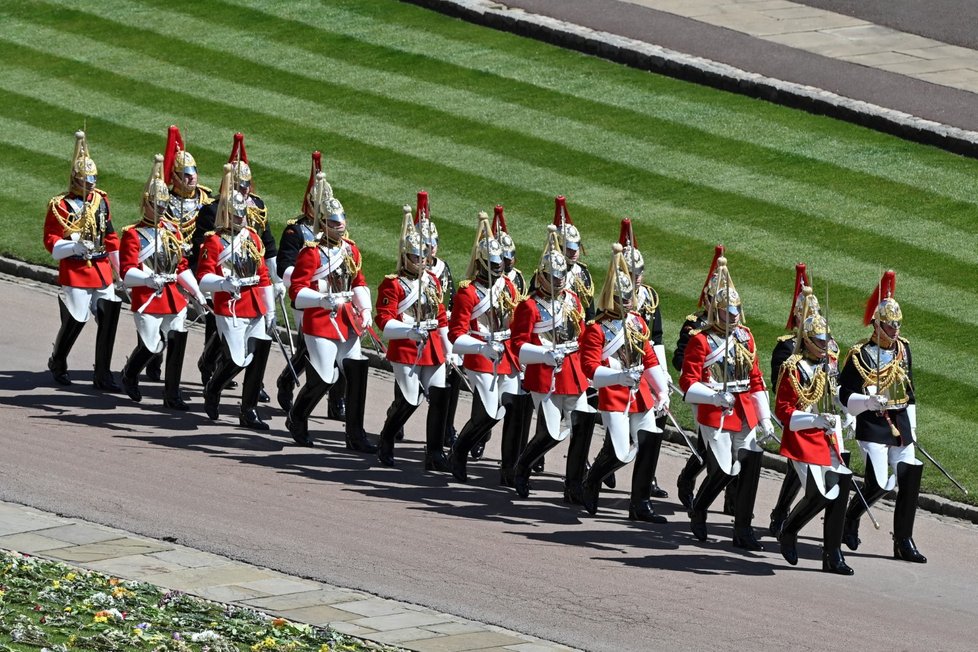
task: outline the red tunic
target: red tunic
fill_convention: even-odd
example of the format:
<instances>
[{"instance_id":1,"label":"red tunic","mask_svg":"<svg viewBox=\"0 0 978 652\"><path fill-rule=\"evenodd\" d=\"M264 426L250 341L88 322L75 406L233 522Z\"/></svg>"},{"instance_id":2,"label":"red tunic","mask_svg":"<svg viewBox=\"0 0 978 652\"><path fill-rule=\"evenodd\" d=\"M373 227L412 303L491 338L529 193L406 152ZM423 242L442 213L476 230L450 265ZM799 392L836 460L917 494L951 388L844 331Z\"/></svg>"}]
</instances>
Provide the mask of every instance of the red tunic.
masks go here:
<instances>
[{"instance_id":1,"label":"red tunic","mask_svg":"<svg viewBox=\"0 0 978 652\"><path fill-rule=\"evenodd\" d=\"M733 412L723 419L724 430L737 432L745 428L754 428L759 421L754 404L750 397L753 392L765 390L764 381L757 362L756 347L753 336L746 327L740 326L748 335L747 347L755 356L749 375L748 391L733 394L735 400ZM711 350L705 331L699 332L691 337L686 347L679 384L682 391L686 392L695 382L711 383L710 369L705 366L705 361ZM719 428L723 409L712 405L700 404L696 406L698 423L714 428Z\"/></svg>"},{"instance_id":2,"label":"red tunic","mask_svg":"<svg viewBox=\"0 0 978 652\"><path fill-rule=\"evenodd\" d=\"M580 352L583 370L587 378L593 379L598 366L610 366L609 359L601 357L606 343L604 328L601 322L591 322L580 337ZM624 412L630 397L630 390L621 384L598 388L598 409L607 412ZM646 412L654 407L653 391L644 375L636 390L628 413ZM645 341L642 360L643 368L648 369L660 364L648 339ZM648 326L637 313L629 313L628 318L637 320L645 333L649 333Z\"/></svg>"},{"instance_id":3,"label":"red tunic","mask_svg":"<svg viewBox=\"0 0 978 652\"><path fill-rule=\"evenodd\" d=\"M179 290L177 282L165 283L159 296L150 288L143 286L137 286L130 289L132 310L136 311L145 305L143 312L149 314L177 314L187 306L187 300ZM142 269L144 264L139 262L139 254L144 245L140 231L143 227L131 226L123 229L120 247L120 276L124 279L128 271L133 268ZM177 276L189 268L188 261L182 255L176 269ZM178 241L183 239L178 226L171 231ZM151 227L147 227L150 237L155 237Z\"/></svg>"},{"instance_id":4,"label":"red tunic","mask_svg":"<svg viewBox=\"0 0 978 652\"><path fill-rule=\"evenodd\" d=\"M418 355L418 343L410 339L404 338L389 340L386 357L390 362L410 365L417 364L428 366L435 366L443 364L447 358L442 339L437 330L433 330L426 341L420 359ZM403 285L397 276L387 276L382 282L378 290L375 314L375 321L381 333L390 319L403 320L403 313L398 312L398 306L406 295ZM444 306L438 303L437 319L439 328L448 326L448 318ZM428 270L429 279L440 291L440 284L436 276Z\"/></svg>"},{"instance_id":5,"label":"red tunic","mask_svg":"<svg viewBox=\"0 0 978 652\"><path fill-rule=\"evenodd\" d=\"M264 258L259 257L257 268L259 279L258 285L241 288L240 297L235 300L232 294L225 292L213 292L214 313L226 317L253 318L266 314L268 308L265 303L264 290L260 289L271 285ZM218 260L225 247L225 243L217 233L209 233L202 242L197 268L197 277L199 282L208 273L224 277L224 272ZM261 238L251 227L245 227L247 233L259 251L263 251Z\"/></svg>"},{"instance_id":6,"label":"red tunic","mask_svg":"<svg viewBox=\"0 0 978 652\"><path fill-rule=\"evenodd\" d=\"M785 457L805 463L823 466L831 466L830 448L834 448L832 433L813 428L796 431L790 428L791 415L798 409L798 395L790 381L789 374L793 375L796 381L801 377L796 367L783 373L778 387L774 410L775 414L784 426L780 452Z\"/></svg>"},{"instance_id":7,"label":"red tunic","mask_svg":"<svg viewBox=\"0 0 978 652\"><path fill-rule=\"evenodd\" d=\"M59 283L64 286L82 288L103 288L113 283L112 269L108 257L87 261L79 257L72 256L59 261ZM59 219L67 221L73 212L64 195L59 195L50 200L45 220L43 240L45 247L49 252L53 252L54 245L60 240L68 238ZM104 206L106 229L104 235L105 250L110 252L119 250L119 239L112 226L107 194L96 188L88 198L89 203L97 201Z\"/></svg>"},{"instance_id":8,"label":"red tunic","mask_svg":"<svg viewBox=\"0 0 978 652\"><path fill-rule=\"evenodd\" d=\"M479 302L479 298L474 283L469 283L458 289L454 297L452 313L449 325L449 340L454 343L461 335L470 334L477 339L484 341L484 337L477 334L479 327L478 320L472 318L472 311ZM504 342L505 352L496 365L495 370L498 374L507 375L519 370L518 356L514 352L513 343L511 339ZM476 354L468 354L463 357L463 367L476 372L493 373L493 362L484 356ZM519 296L514 284L509 279L504 277L504 283L514 303Z\"/></svg>"},{"instance_id":9,"label":"red tunic","mask_svg":"<svg viewBox=\"0 0 978 652\"><path fill-rule=\"evenodd\" d=\"M541 319L536 300L531 296L520 303L516 308L512 324L512 349L518 353L524 344L542 345L540 335L534 332L534 327ZM587 390L588 382L581 365L580 350L566 354L554 385L554 395L579 395ZM525 371L523 385L526 391L541 393L546 393L550 391L554 368L545 364L527 364ZM583 309L577 295L569 291L572 296L577 309L583 314ZM582 319L577 326L583 333L584 323Z\"/></svg>"},{"instance_id":10,"label":"red tunic","mask_svg":"<svg viewBox=\"0 0 978 652\"><path fill-rule=\"evenodd\" d=\"M330 312L320 307L308 308L303 311L302 328L304 333L329 339L345 341L352 336L358 337L365 331L351 301L347 301L338 308L333 319ZM310 288L315 291L319 291L318 281L313 280L313 275L323 264L320 246L307 246L300 251L297 257L291 278L291 284L289 288L289 295L294 304L296 296L302 288ZM349 246L354 261L359 267L361 259L360 252L352 240L344 238L344 243ZM361 270L352 278L351 289L367 285Z\"/></svg>"}]
</instances>

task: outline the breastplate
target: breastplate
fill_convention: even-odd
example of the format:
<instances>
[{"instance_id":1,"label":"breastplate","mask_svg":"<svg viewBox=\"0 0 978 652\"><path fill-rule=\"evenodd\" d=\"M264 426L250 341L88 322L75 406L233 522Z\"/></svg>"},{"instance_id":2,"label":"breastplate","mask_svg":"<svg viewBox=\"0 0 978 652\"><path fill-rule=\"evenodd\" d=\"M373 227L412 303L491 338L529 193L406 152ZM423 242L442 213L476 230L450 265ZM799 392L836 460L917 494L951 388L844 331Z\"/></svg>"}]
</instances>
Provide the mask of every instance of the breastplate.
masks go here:
<instances>
[{"instance_id":1,"label":"breastplate","mask_svg":"<svg viewBox=\"0 0 978 652\"><path fill-rule=\"evenodd\" d=\"M747 349L746 335L739 335L741 329L736 329L727 339L715 333L708 333L707 338L710 348L709 359L718 358L709 365L710 377L714 387L722 387L726 381L728 391L745 391L749 383L749 377L752 367L752 359L749 359L750 353ZM727 349L726 354L721 353L725 345Z\"/></svg>"},{"instance_id":2,"label":"breastplate","mask_svg":"<svg viewBox=\"0 0 978 652\"><path fill-rule=\"evenodd\" d=\"M261 259L261 255L251 237L246 233L240 233L235 236L231 255L223 265L225 269L238 278L250 278L257 275ZM222 234L221 238L225 248L232 246L229 234Z\"/></svg>"},{"instance_id":3,"label":"breastplate","mask_svg":"<svg viewBox=\"0 0 978 652\"><path fill-rule=\"evenodd\" d=\"M576 329L573 319L572 312L576 306L572 305L567 299L567 294L562 294L560 298L552 304L549 300L538 297L534 298L540 317L540 322L550 322L550 328L536 333L543 344L560 345L575 339L576 335ZM556 311L556 319L552 319L553 315L552 311Z\"/></svg>"},{"instance_id":4,"label":"breastplate","mask_svg":"<svg viewBox=\"0 0 978 652\"><path fill-rule=\"evenodd\" d=\"M864 385L869 386L875 385L877 393L887 399L886 410L892 410L904 409L909 402L909 378L905 356L901 355L902 349L898 342L896 349L883 349L872 341L862 347L863 361L869 371Z\"/></svg>"},{"instance_id":5,"label":"breastplate","mask_svg":"<svg viewBox=\"0 0 978 652\"><path fill-rule=\"evenodd\" d=\"M838 411L834 401L837 389L837 375L823 362L815 363L804 358L798 361L797 368L799 375L799 386L805 390L815 390L813 386L817 380L822 383L823 389L809 406L800 406L814 413L834 414Z\"/></svg>"},{"instance_id":6,"label":"breastplate","mask_svg":"<svg viewBox=\"0 0 978 652\"><path fill-rule=\"evenodd\" d=\"M438 311L440 304L437 289L433 280L429 276L422 283L420 291L415 301L402 315L408 323L416 323L437 321ZM406 297L413 293L417 292L418 280L400 277L399 282Z\"/></svg>"},{"instance_id":7,"label":"breastplate","mask_svg":"<svg viewBox=\"0 0 978 652\"><path fill-rule=\"evenodd\" d=\"M156 274L175 274L179 263L182 257L182 248L181 243L172 232L165 228L152 229L148 228L140 228L138 232L140 237L140 244L142 248L150 247L152 252L142 263Z\"/></svg>"},{"instance_id":8,"label":"breastplate","mask_svg":"<svg viewBox=\"0 0 978 652\"><path fill-rule=\"evenodd\" d=\"M303 222L298 222L294 225L298 228L300 235L305 242L309 242L316 239L315 235L311 227L307 224Z\"/></svg>"},{"instance_id":9,"label":"breastplate","mask_svg":"<svg viewBox=\"0 0 978 652\"><path fill-rule=\"evenodd\" d=\"M64 223L69 231L75 231L79 234L79 238L94 243L94 248L91 254L96 257L106 255L105 237L108 226L108 216L105 202L100 200L96 209L92 202L85 202L79 198L66 198L64 203L70 208L70 212Z\"/></svg>"},{"instance_id":10,"label":"breastplate","mask_svg":"<svg viewBox=\"0 0 978 652\"><path fill-rule=\"evenodd\" d=\"M617 338L624 329L623 340L616 350L609 355L609 360L617 360L623 369L633 368L643 364L644 346L642 351L636 349L636 344L641 335L637 326L630 319L616 319L601 323L606 346Z\"/></svg>"},{"instance_id":11,"label":"breastplate","mask_svg":"<svg viewBox=\"0 0 978 652\"><path fill-rule=\"evenodd\" d=\"M346 243L341 243L337 245L324 244L319 245L321 264L328 265L332 270L323 278L319 280L320 292L327 293L333 292L346 293L352 292L353 277L352 273L353 263L352 253ZM336 260L341 261L337 265Z\"/></svg>"},{"instance_id":12,"label":"breastplate","mask_svg":"<svg viewBox=\"0 0 978 652\"><path fill-rule=\"evenodd\" d=\"M509 329L510 314L509 310L504 308L502 294L509 295L505 284L499 284L494 286L489 308L475 319L480 326L492 332L503 331ZM479 303L485 298L488 289L480 284L472 283Z\"/></svg>"},{"instance_id":13,"label":"breastplate","mask_svg":"<svg viewBox=\"0 0 978 652\"><path fill-rule=\"evenodd\" d=\"M171 194L168 206L168 212L174 221L180 225L183 241L183 249L188 252L192 246L191 242L196 228L196 222L201 206L199 198L199 193L195 193L195 196L186 198L180 196L176 194Z\"/></svg>"}]
</instances>

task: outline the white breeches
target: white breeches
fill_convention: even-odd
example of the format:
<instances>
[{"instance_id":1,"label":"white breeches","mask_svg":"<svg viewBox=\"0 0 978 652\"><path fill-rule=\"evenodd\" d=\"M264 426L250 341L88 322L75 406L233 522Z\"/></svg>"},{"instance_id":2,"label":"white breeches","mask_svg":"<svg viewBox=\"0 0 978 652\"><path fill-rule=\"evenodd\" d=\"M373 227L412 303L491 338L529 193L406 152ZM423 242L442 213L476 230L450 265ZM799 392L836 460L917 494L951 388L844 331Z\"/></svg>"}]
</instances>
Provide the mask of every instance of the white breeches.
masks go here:
<instances>
[{"instance_id":1,"label":"white breeches","mask_svg":"<svg viewBox=\"0 0 978 652\"><path fill-rule=\"evenodd\" d=\"M495 420L500 420L504 418L506 411L502 403L502 398L504 394L518 395L524 393L520 385L519 372L514 372L508 375L499 374L494 378L493 374L488 372L476 372L466 368L464 372L469 380L471 385L478 395L488 415Z\"/></svg>"},{"instance_id":2,"label":"white breeches","mask_svg":"<svg viewBox=\"0 0 978 652\"><path fill-rule=\"evenodd\" d=\"M102 288L79 288L67 286L61 286L59 297L67 308L73 319L79 322L87 322L91 316L95 314L98 300L106 300L116 302L122 301L116 294L114 285L111 284Z\"/></svg>"},{"instance_id":3,"label":"white breeches","mask_svg":"<svg viewBox=\"0 0 978 652\"><path fill-rule=\"evenodd\" d=\"M586 392L579 395L561 395L530 392L535 409L541 409L545 425L550 436L558 442L567 438L572 428L572 416L573 411L592 413L596 411L588 404ZM565 425L561 427L563 421Z\"/></svg>"},{"instance_id":4,"label":"white breeches","mask_svg":"<svg viewBox=\"0 0 978 652\"><path fill-rule=\"evenodd\" d=\"M176 314L149 314L133 312L134 319L139 338L143 345L153 353L159 353L163 351L165 338L171 332L187 332L186 321L187 308L186 307Z\"/></svg>"},{"instance_id":5,"label":"white breeches","mask_svg":"<svg viewBox=\"0 0 978 652\"><path fill-rule=\"evenodd\" d=\"M709 426L700 425L700 432L704 441L712 452L721 469L729 475L739 475L740 468L739 451L743 450L761 453L762 449L756 441L756 429L744 429L737 432L732 432L725 427L723 432Z\"/></svg>"},{"instance_id":6,"label":"white breeches","mask_svg":"<svg viewBox=\"0 0 978 652\"><path fill-rule=\"evenodd\" d=\"M831 466L823 466L791 460L792 465L801 482L802 487L807 487L807 479L810 474L819 492L828 500L834 500L838 497L839 489L837 482L828 474L843 475L851 475L851 470L844 466L834 449L830 449Z\"/></svg>"},{"instance_id":7,"label":"white breeches","mask_svg":"<svg viewBox=\"0 0 978 652\"><path fill-rule=\"evenodd\" d=\"M893 490L897 484L897 479L896 475L897 465L901 462L913 465L919 465L923 464L915 456L915 446L911 444L907 446L890 446L880 443L859 441L858 445L865 455L871 462L878 486L888 491Z\"/></svg>"},{"instance_id":8,"label":"white breeches","mask_svg":"<svg viewBox=\"0 0 978 652\"><path fill-rule=\"evenodd\" d=\"M353 337L344 341L334 340L307 334L302 334L308 351L310 362L319 376L327 383L334 383L338 381L340 372L339 366L345 359L363 359L359 338Z\"/></svg>"},{"instance_id":9,"label":"white breeches","mask_svg":"<svg viewBox=\"0 0 978 652\"><path fill-rule=\"evenodd\" d=\"M264 316L260 316L252 318L228 317L215 315L217 329L222 338L226 342L233 362L240 367L247 367L253 358L254 346L250 340L256 339L269 340L272 338L267 333Z\"/></svg>"},{"instance_id":10,"label":"white breeches","mask_svg":"<svg viewBox=\"0 0 978 652\"><path fill-rule=\"evenodd\" d=\"M621 412L600 412L602 421L610 436L616 457L623 463L630 463L636 456L638 449L638 432L643 431L655 433L662 432L656 424L654 409L643 412L627 413Z\"/></svg>"},{"instance_id":11,"label":"white breeches","mask_svg":"<svg viewBox=\"0 0 978 652\"><path fill-rule=\"evenodd\" d=\"M431 387L443 388L446 386L446 365L418 365L414 366L400 363L392 363L395 381L400 390L402 395L411 405L418 406Z\"/></svg>"}]
</instances>

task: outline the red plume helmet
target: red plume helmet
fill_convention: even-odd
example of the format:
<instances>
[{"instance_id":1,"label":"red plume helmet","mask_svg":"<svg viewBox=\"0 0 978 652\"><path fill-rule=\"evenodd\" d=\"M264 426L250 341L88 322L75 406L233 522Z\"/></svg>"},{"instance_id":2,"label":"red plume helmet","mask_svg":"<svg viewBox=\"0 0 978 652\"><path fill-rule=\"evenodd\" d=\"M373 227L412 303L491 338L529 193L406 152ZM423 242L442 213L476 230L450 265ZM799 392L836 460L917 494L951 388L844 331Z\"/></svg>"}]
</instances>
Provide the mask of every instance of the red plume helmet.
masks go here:
<instances>
[{"instance_id":1,"label":"red plume helmet","mask_svg":"<svg viewBox=\"0 0 978 652\"><path fill-rule=\"evenodd\" d=\"M555 197L555 212L553 222L554 225L560 227L561 225L561 214L563 214L564 223L569 224L573 224L573 223L566 206L566 198L562 195Z\"/></svg>"},{"instance_id":2,"label":"red plume helmet","mask_svg":"<svg viewBox=\"0 0 978 652\"><path fill-rule=\"evenodd\" d=\"M244 135L240 132L234 133L232 150L227 163L235 164L239 160L247 164L249 163L245 149L244 140Z\"/></svg>"},{"instance_id":3,"label":"red plume helmet","mask_svg":"<svg viewBox=\"0 0 978 652\"><path fill-rule=\"evenodd\" d=\"M630 247L634 249L638 249L637 243L635 239L631 220L628 218L623 218L621 221L619 238L618 242L624 247Z\"/></svg>"},{"instance_id":4,"label":"red plume helmet","mask_svg":"<svg viewBox=\"0 0 978 652\"><path fill-rule=\"evenodd\" d=\"M797 326L796 307L799 295L802 293L802 286L811 286L805 263L798 263L795 268L796 270L796 275L794 287L794 291L792 295L792 301L789 313L789 317L787 322L786 329L793 329Z\"/></svg>"},{"instance_id":5,"label":"red plume helmet","mask_svg":"<svg viewBox=\"0 0 978 652\"><path fill-rule=\"evenodd\" d=\"M504 212L504 206L497 204L494 208L494 214L492 224L492 233L495 238L498 238L501 233L508 233L508 229L505 221Z\"/></svg>"},{"instance_id":6,"label":"red plume helmet","mask_svg":"<svg viewBox=\"0 0 978 652\"><path fill-rule=\"evenodd\" d=\"M880 303L886 299L894 297L896 280L895 279L895 271L889 270L884 273L879 283L873 290L867 302L864 317L864 325L869 325L874 318L875 313Z\"/></svg>"},{"instance_id":7,"label":"red plume helmet","mask_svg":"<svg viewBox=\"0 0 978 652\"><path fill-rule=\"evenodd\" d=\"M718 244L715 248L714 256L707 276L702 289L698 303L698 306L701 307L705 304L709 284L713 276L716 271L719 258L723 256L725 252L724 245Z\"/></svg>"},{"instance_id":8,"label":"red plume helmet","mask_svg":"<svg viewBox=\"0 0 978 652\"><path fill-rule=\"evenodd\" d=\"M420 190L417 194L417 209L414 216L414 223L417 224L422 221L431 221L428 192L424 190Z\"/></svg>"},{"instance_id":9,"label":"red plume helmet","mask_svg":"<svg viewBox=\"0 0 978 652\"><path fill-rule=\"evenodd\" d=\"M322 171L321 152L317 150L312 153L312 160L310 176L305 193L301 210L304 215L308 215L312 211L312 206L310 198L310 194L316 181L316 175Z\"/></svg>"},{"instance_id":10,"label":"red plume helmet","mask_svg":"<svg viewBox=\"0 0 978 652\"><path fill-rule=\"evenodd\" d=\"M168 185L172 176L173 167L177 151L184 151L184 145L182 137L179 129L176 125L171 125L168 130L168 137L164 155L163 172L165 179Z\"/></svg>"}]
</instances>

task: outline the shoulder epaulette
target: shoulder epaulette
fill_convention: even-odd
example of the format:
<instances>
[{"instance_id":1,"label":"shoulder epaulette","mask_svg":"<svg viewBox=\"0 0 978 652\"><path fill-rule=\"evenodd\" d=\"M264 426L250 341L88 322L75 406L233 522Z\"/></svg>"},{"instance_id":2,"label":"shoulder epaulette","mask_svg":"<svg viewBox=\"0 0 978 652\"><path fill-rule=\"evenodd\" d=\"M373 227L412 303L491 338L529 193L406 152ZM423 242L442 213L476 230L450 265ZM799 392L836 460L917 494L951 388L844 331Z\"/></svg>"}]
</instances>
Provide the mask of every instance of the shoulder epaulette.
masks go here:
<instances>
[{"instance_id":1,"label":"shoulder epaulette","mask_svg":"<svg viewBox=\"0 0 978 652\"><path fill-rule=\"evenodd\" d=\"M298 223L298 219L291 219L286 222L286 226L293 226Z\"/></svg>"},{"instance_id":2,"label":"shoulder epaulette","mask_svg":"<svg viewBox=\"0 0 978 652\"><path fill-rule=\"evenodd\" d=\"M384 276L385 279L392 280L399 278L399 275L395 273L396 274L389 274Z\"/></svg>"},{"instance_id":3,"label":"shoulder epaulette","mask_svg":"<svg viewBox=\"0 0 978 652\"><path fill-rule=\"evenodd\" d=\"M906 345L909 345L909 340L899 335L897 339L901 342Z\"/></svg>"},{"instance_id":4,"label":"shoulder epaulette","mask_svg":"<svg viewBox=\"0 0 978 652\"><path fill-rule=\"evenodd\" d=\"M577 264L583 268L586 269L588 269L588 264L582 261L577 261Z\"/></svg>"},{"instance_id":5,"label":"shoulder epaulette","mask_svg":"<svg viewBox=\"0 0 978 652\"><path fill-rule=\"evenodd\" d=\"M795 339L797 335L791 334L786 334L779 336L777 339L778 342L784 342Z\"/></svg>"},{"instance_id":6,"label":"shoulder epaulette","mask_svg":"<svg viewBox=\"0 0 978 652\"><path fill-rule=\"evenodd\" d=\"M355 241L351 238L347 236L342 236L342 240L352 245L356 246L356 245Z\"/></svg>"},{"instance_id":7,"label":"shoulder epaulette","mask_svg":"<svg viewBox=\"0 0 978 652\"><path fill-rule=\"evenodd\" d=\"M314 247L318 246L318 242L314 240L306 240L308 241L304 241L304 246L307 247Z\"/></svg>"},{"instance_id":8,"label":"shoulder epaulette","mask_svg":"<svg viewBox=\"0 0 978 652\"><path fill-rule=\"evenodd\" d=\"M212 203L216 201L213 195L213 190L209 187L198 184L197 188L201 191L201 204L206 205Z\"/></svg>"},{"instance_id":9,"label":"shoulder epaulette","mask_svg":"<svg viewBox=\"0 0 978 652\"><path fill-rule=\"evenodd\" d=\"M98 188L93 188L93 192L97 193L103 197L103 198L107 198L108 196L107 192L104 191Z\"/></svg>"},{"instance_id":10,"label":"shoulder epaulette","mask_svg":"<svg viewBox=\"0 0 978 652\"><path fill-rule=\"evenodd\" d=\"M705 328L697 328L695 329L690 329L689 334L690 338L702 332L704 332Z\"/></svg>"},{"instance_id":11,"label":"shoulder epaulette","mask_svg":"<svg viewBox=\"0 0 978 652\"><path fill-rule=\"evenodd\" d=\"M121 232L125 232L132 229L137 228L138 224L139 223L135 224L130 224L122 227Z\"/></svg>"},{"instance_id":12,"label":"shoulder epaulette","mask_svg":"<svg viewBox=\"0 0 978 652\"><path fill-rule=\"evenodd\" d=\"M692 314L688 314L685 318L685 322L694 322L698 321L699 317L696 313L690 313Z\"/></svg>"},{"instance_id":13,"label":"shoulder epaulette","mask_svg":"<svg viewBox=\"0 0 978 652\"><path fill-rule=\"evenodd\" d=\"M457 286L458 291L459 290L464 289L470 285L472 281L470 279L467 279L460 281Z\"/></svg>"}]
</instances>

